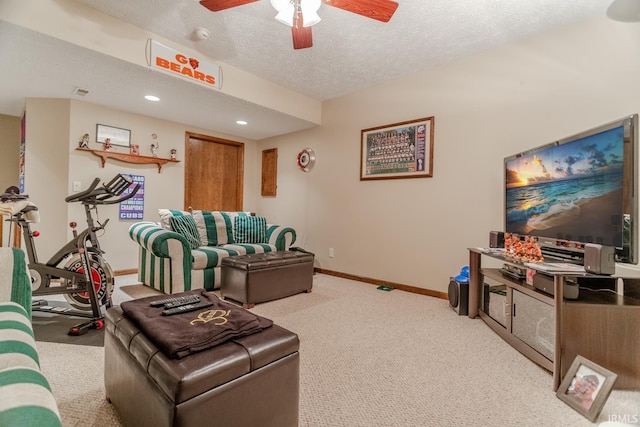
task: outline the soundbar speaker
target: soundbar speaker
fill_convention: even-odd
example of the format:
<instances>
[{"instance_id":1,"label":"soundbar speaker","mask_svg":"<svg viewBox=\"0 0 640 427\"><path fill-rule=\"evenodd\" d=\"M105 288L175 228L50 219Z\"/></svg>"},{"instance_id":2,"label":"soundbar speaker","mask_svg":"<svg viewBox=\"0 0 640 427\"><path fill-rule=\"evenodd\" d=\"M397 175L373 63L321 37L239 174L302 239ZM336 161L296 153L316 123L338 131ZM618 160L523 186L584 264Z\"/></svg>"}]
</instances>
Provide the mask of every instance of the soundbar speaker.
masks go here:
<instances>
[{"instance_id":1,"label":"soundbar speaker","mask_svg":"<svg viewBox=\"0 0 640 427\"><path fill-rule=\"evenodd\" d=\"M610 246L603 246L598 244L586 243L584 250L584 265L585 271L593 274L610 275L615 273L615 248Z\"/></svg>"},{"instance_id":2,"label":"soundbar speaker","mask_svg":"<svg viewBox=\"0 0 640 427\"><path fill-rule=\"evenodd\" d=\"M448 295L450 307L460 315L468 315L469 286L468 282L459 282L452 278L451 277L449 284L448 291Z\"/></svg>"},{"instance_id":3,"label":"soundbar speaker","mask_svg":"<svg viewBox=\"0 0 640 427\"><path fill-rule=\"evenodd\" d=\"M492 248L497 248L504 247L504 233L499 231L491 231L490 234L490 243L489 247Z\"/></svg>"}]
</instances>

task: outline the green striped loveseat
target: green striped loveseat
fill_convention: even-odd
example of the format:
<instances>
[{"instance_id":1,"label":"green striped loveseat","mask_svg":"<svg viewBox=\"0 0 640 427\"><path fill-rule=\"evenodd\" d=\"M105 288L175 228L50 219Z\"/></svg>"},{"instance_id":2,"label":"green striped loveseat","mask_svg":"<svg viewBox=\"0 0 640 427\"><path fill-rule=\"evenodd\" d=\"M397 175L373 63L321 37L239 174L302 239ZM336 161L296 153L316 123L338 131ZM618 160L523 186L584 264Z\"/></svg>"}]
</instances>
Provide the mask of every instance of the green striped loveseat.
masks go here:
<instances>
[{"instance_id":1,"label":"green striped loveseat","mask_svg":"<svg viewBox=\"0 0 640 427\"><path fill-rule=\"evenodd\" d=\"M230 212L194 210L190 212L165 209L159 209L160 220L158 223L146 221L135 223L129 228L129 237L139 245L139 260L138 278L144 284L168 294L172 294L199 288L210 290L220 288L221 260L228 256L286 250L296 241L295 229L266 223L266 219L247 212ZM189 219L195 229L190 233L175 227L178 219ZM250 227L240 229L240 224L255 223L263 221L263 230L259 232ZM196 244L190 240L192 234L196 234ZM179 218L188 216L192 218Z\"/></svg>"},{"instance_id":2,"label":"green striped loveseat","mask_svg":"<svg viewBox=\"0 0 640 427\"><path fill-rule=\"evenodd\" d=\"M38 355L31 322L31 283L27 270L24 254L20 249L0 248L0 427L39 427L62 426L57 404L51 392L49 383L40 371Z\"/></svg>"}]
</instances>

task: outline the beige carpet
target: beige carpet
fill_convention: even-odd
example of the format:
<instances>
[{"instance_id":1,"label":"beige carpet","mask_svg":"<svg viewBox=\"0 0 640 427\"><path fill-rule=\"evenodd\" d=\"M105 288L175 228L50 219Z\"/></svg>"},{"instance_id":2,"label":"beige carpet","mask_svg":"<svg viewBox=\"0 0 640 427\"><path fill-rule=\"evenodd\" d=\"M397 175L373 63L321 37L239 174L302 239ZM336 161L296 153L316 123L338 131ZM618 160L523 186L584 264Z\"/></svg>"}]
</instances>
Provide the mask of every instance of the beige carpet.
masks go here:
<instances>
[{"instance_id":1,"label":"beige carpet","mask_svg":"<svg viewBox=\"0 0 640 427\"><path fill-rule=\"evenodd\" d=\"M396 290L389 292L380 291L371 285L320 274L315 276L313 292L258 305L252 310L299 334L301 342L300 426L575 426L593 426L590 422L557 398L552 390L552 376L518 353L490 330L481 320L455 315L446 301ZM103 349L39 342L43 370L50 380L66 426L120 426L117 414L103 398ZM640 419L640 392L613 391L597 422ZM144 297L150 288L124 288L130 294ZM118 298L127 299L129 295L122 293Z\"/></svg>"},{"instance_id":2,"label":"beige carpet","mask_svg":"<svg viewBox=\"0 0 640 427\"><path fill-rule=\"evenodd\" d=\"M125 285L118 287L118 290L122 292L119 299L118 296L118 292L114 292L113 299L113 304L118 304L122 301L119 300L135 299L162 294L162 292L141 284L133 284L129 285Z\"/></svg>"}]
</instances>

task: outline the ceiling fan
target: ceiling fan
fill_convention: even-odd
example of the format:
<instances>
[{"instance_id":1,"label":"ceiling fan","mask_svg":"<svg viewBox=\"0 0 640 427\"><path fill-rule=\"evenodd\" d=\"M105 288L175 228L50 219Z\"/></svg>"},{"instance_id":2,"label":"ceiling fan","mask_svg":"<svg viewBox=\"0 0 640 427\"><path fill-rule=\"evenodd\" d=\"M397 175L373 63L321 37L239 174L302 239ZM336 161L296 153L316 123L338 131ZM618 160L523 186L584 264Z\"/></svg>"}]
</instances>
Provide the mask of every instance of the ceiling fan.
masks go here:
<instances>
[{"instance_id":1,"label":"ceiling fan","mask_svg":"<svg viewBox=\"0 0 640 427\"><path fill-rule=\"evenodd\" d=\"M278 12L276 19L292 27L293 49L304 49L312 46L312 37L311 26L320 21L317 11L321 3L383 22L388 22L398 7L398 3L390 0L270 0ZM259 0L201 0L200 4L211 11L216 12L254 2Z\"/></svg>"}]
</instances>

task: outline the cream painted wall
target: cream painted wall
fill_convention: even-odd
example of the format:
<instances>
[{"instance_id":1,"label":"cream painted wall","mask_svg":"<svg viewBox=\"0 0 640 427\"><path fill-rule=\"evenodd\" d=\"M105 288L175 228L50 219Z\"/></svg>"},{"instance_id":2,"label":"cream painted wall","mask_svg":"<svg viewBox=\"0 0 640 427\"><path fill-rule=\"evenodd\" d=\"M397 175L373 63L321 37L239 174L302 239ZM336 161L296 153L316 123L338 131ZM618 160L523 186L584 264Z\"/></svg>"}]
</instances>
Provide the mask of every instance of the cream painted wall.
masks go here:
<instances>
[{"instance_id":1,"label":"cream painted wall","mask_svg":"<svg viewBox=\"0 0 640 427\"><path fill-rule=\"evenodd\" d=\"M31 201L39 207L40 222L32 225L32 230L38 230L41 234L36 240L37 254L40 261L46 262L59 246L67 240L67 208L64 198L68 195L67 190L69 159L67 148L69 135L70 101L62 99L26 99L25 174L25 191Z\"/></svg>"},{"instance_id":2,"label":"cream painted wall","mask_svg":"<svg viewBox=\"0 0 640 427\"><path fill-rule=\"evenodd\" d=\"M260 212L268 217L275 216L298 230L298 244L315 253L318 266L330 270L446 292L449 279L468 263L467 247L487 246L489 231L503 229L503 157L547 143L640 111L640 25L615 23L603 17L487 52L437 69L420 73L323 103L323 125L317 128L259 142L259 150L278 147L278 197L261 199ZM360 129L426 117L435 116L434 177L429 179L359 181ZM313 148L317 156L316 166L310 174L299 171L296 165L296 154L306 146ZM335 248L335 258L328 258L328 248Z\"/></svg>"},{"instance_id":3,"label":"cream painted wall","mask_svg":"<svg viewBox=\"0 0 640 427\"><path fill-rule=\"evenodd\" d=\"M256 172L256 152L255 143L205 129L191 128L184 125L106 108L81 101L31 98L27 102L27 149L26 188L31 200L39 206L42 220L37 228L43 235L37 239L38 254L41 261L45 261L64 243L72 237L68 222L75 221L84 228L84 211L80 203L65 203L64 198L73 193L73 182L80 182L84 191L97 176L105 183L119 173L145 176L145 191L144 220L158 221L158 208L183 208L185 135L187 131L223 138L245 143L245 182L250 183L260 179ZM84 133L90 133L90 148L102 149L102 145L95 142L96 123L131 129L131 142L140 145L141 154L150 155L151 136L154 132L160 145L159 156L168 158L171 147L178 149L177 158L182 162L165 164L159 174L156 164L131 164L109 159L102 169L100 158L92 154L75 150ZM118 205L102 205L98 210L100 221L110 220L100 241L106 257L114 271L137 268L137 245L128 238L128 228L134 221L118 219ZM258 194L254 188L245 188L243 204L245 210L255 210ZM129 152L123 147L114 147L114 151Z\"/></svg>"}]
</instances>

